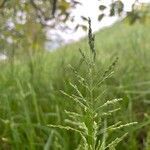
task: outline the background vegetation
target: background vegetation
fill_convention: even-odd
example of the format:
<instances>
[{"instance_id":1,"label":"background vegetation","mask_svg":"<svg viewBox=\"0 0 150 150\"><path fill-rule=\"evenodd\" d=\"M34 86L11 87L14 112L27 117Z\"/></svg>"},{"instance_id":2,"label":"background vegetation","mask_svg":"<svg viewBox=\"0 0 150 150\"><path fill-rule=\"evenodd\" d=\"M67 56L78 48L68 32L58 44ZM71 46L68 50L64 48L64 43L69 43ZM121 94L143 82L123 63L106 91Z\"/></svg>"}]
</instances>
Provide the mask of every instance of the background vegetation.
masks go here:
<instances>
[{"instance_id":1,"label":"background vegetation","mask_svg":"<svg viewBox=\"0 0 150 150\"><path fill-rule=\"evenodd\" d=\"M77 95L75 84L83 96L88 99L89 96L79 81L78 74L89 82L89 66L82 62L83 56L79 49L89 58L93 65L92 68L96 68L92 76L93 82L103 78L107 74L107 79L103 81L100 87L97 87L93 94L95 96L101 95L97 105L101 106L110 100L123 98L118 104L108 106L106 110L102 110L99 114L106 113L107 117L100 116L102 123L97 125L103 135L96 136L101 142L101 149L114 149L115 144L118 144L115 149L122 150L150 150L150 112L149 108L150 102L150 65L149 61L150 55L149 49L150 45L149 17L145 23L136 22L132 27L127 23L129 18L126 18L124 21L95 34L95 41L96 59L94 63L92 59L93 54L89 53L92 48L88 46L88 39L86 38L76 43L70 44L50 53L42 50L43 46L40 47L41 43L36 44L27 36L19 37L12 45L7 43L6 40L1 38L1 46L2 50L7 49L8 59L0 62L0 145L0 149L4 150L11 149L17 150L24 149L34 150L35 149L53 150L62 149L67 150L84 149L81 134L68 129L68 122L66 122L67 115L65 110L70 111L89 117L89 113L85 114L84 110L81 109L79 104L71 100L59 91L63 91L69 95ZM112 130L114 127L119 129L112 133L105 130L110 126ZM128 135L116 142L115 139L121 136L128 131ZM109 115L110 111L120 107L120 110ZM24 25L23 29L30 30L32 26L30 23L30 26ZM37 38L42 39L41 26ZM115 141L114 146L106 147L111 141ZM124 128L116 125L120 120ZM132 122L139 122L135 125L128 126ZM81 119L79 123L82 121L88 124L88 121ZM7 36L11 36L11 33L4 32ZM116 57L120 59L114 64ZM38 30L38 25L32 27ZM30 35L30 31L24 33ZM91 141L87 139L87 145ZM74 129L78 129L75 125ZM109 75L114 71L110 77ZM109 137L106 139L108 133ZM0 21L3 26L4 24ZM92 125L91 132L93 127Z\"/></svg>"}]
</instances>

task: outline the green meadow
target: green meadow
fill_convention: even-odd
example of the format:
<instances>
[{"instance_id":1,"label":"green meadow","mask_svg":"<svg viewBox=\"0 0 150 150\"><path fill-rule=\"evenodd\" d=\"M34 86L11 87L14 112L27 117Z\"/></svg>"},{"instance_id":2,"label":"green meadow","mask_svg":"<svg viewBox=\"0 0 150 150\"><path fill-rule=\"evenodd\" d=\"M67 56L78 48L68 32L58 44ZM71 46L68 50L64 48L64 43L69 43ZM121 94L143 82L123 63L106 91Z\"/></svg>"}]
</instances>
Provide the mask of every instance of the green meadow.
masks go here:
<instances>
[{"instance_id":1,"label":"green meadow","mask_svg":"<svg viewBox=\"0 0 150 150\"><path fill-rule=\"evenodd\" d=\"M149 26L137 23L131 26L123 22L113 25L112 27L103 29L95 34L95 41L96 57L93 63L92 56L88 43L88 37L74 43L69 44L51 52L42 51L29 56L24 54L20 56L16 56L0 62L0 149L5 150L78 150L102 150L106 149L114 150L115 148L118 150L150 150L150 31ZM96 112L94 110L100 108L100 111ZM68 114L70 115L71 121L69 121ZM83 58L86 54L87 58ZM107 108L103 108L106 104ZM83 50L80 53L79 49ZM111 103L110 101L116 99Z\"/></svg>"}]
</instances>

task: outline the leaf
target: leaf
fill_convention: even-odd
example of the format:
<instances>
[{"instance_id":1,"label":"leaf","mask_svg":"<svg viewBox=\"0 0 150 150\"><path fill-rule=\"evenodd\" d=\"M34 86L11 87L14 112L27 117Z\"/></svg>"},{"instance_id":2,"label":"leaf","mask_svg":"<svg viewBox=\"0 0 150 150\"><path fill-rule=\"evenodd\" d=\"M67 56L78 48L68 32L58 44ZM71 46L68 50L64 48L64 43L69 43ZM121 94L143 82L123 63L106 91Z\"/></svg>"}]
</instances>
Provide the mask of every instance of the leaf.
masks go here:
<instances>
[{"instance_id":1,"label":"leaf","mask_svg":"<svg viewBox=\"0 0 150 150\"><path fill-rule=\"evenodd\" d=\"M59 8L63 14L64 13L65 13L67 9L71 8L70 7L70 4L64 0L62 0L59 4Z\"/></svg>"},{"instance_id":2,"label":"leaf","mask_svg":"<svg viewBox=\"0 0 150 150\"><path fill-rule=\"evenodd\" d=\"M61 20L64 22L66 22L67 21L69 17L69 13L66 12L64 15L64 19Z\"/></svg>"},{"instance_id":3,"label":"leaf","mask_svg":"<svg viewBox=\"0 0 150 150\"><path fill-rule=\"evenodd\" d=\"M81 16L82 20L87 21L88 21L88 18L87 18L83 16Z\"/></svg>"},{"instance_id":4,"label":"leaf","mask_svg":"<svg viewBox=\"0 0 150 150\"><path fill-rule=\"evenodd\" d=\"M77 26L76 24L75 31L76 31L80 28L81 28L85 31L87 31L87 26L79 24Z\"/></svg>"},{"instance_id":5,"label":"leaf","mask_svg":"<svg viewBox=\"0 0 150 150\"><path fill-rule=\"evenodd\" d=\"M49 136L44 146L44 150L49 150L52 143L52 139L54 135L53 129Z\"/></svg>"},{"instance_id":6,"label":"leaf","mask_svg":"<svg viewBox=\"0 0 150 150\"><path fill-rule=\"evenodd\" d=\"M110 7L111 7L110 12L110 16L112 16L116 15L116 13L120 15L123 11L124 7L124 6L123 2L119 1L116 1L112 3Z\"/></svg>"},{"instance_id":7,"label":"leaf","mask_svg":"<svg viewBox=\"0 0 150 150\"><path fill-rule=\"evenodd\" d=\"M118 6L117 10L119 15L123 12L124 6L123 2L119 1L118 2L117 4Z\"/></svg>"},{"instance_id":8,"label":"leaf","mask_svg":"<svg viewBox=\"0 0 150 150\"><path fill-rule=\"evenodd\" d=\"M104 14L100 14L98 17L98 21L101 21L105 15Z\"/></svg>"},{"instance_id":9,"label":"leaf","mask_svg":"<svg viewBox=\"0 0 150 150\"><path fill-rule=\"evenodd\" d=\"M74 30L77 31L79 29L80 25L78 24L76 25Z\"/></svg>"},{"instance_id":10,"label":"leaf","mask_svg":"<svg viewBox=\"0 0 150 150\"><path fill-rule=\"evenodd\" d=\"M73 0L73 4L77 5L81 5L83 3Z\"/></svg>"},{"instance_id":11,"label":"leaf","mask_svg":"<svg viewBox=\"0 0 150 150\"><path fill-rule=\"evenodd\" d=\"M115 14L115 3L112 3L110 7L111 7L109 16L114 16Z\"/></svg>"},{"instance_id":12,"label":"leaf","mask_svg":"<svg viewBox=\"0 0 150 150\"><path fill-rule=\"evenodd\" d=\"M82 29L85 31L87 31L87 26L83 25L81 25Z\"/></svg>"},{"instance_id":13,"label":"leaf","mask_svg":"<svg viewBox=\"0 0 150 150\"><path fill-rule=\"evenodd\" d=\"M108 7L105 7L107 6L101 5L100 4L99 9L103 11L104 10Z\"/></svg>"}]
</instances>

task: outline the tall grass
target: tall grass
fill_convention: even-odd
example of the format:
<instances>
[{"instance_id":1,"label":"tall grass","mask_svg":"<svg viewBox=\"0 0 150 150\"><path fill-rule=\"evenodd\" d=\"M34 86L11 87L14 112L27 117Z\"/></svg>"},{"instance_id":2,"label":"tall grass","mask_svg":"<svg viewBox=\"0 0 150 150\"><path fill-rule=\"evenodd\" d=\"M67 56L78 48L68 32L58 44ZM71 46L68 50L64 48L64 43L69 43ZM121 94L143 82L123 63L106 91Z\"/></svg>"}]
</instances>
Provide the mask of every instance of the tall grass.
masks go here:
<instances>
[{"instance_id":1,"label":"tall grass","mask_svg":"<svg viewBox=\"0 0 150 150\"><path fill-rule=\"evenodd\" d=\"M80 48L80 52L82 57L80 62L85 63L85 71L84 69L85 74L84 76L79 74L77 70L71 66L70 67L77 80L75 84L69 82L70 86L75 90L72 94L68 94L63 91L61 91L64 95L73 100L74 102L75 111L65 111L69 119L65 119L65 125L49 125L50 127L68 130L71 130L78 133L81 137L81 140L78 145L76 149L81 150L96 150L115 149L119 142L123 140L126 137L127 133L124 134L119 137L113 135L113 132L128 126L136 124L137 122L122 124L121 121L115 122L109 125L109 117L114 113L118 112L121 108L116 104L123 100L119 98L103 101L101 86L103 86L103 82L112 75L115 66L117 62L118 58L112 63L104 73L102 77L99 77L98 71L95 65L96 57L96 51L94 42L95 42L94 36L92 33L91 25L91 21L89 18L89 25L88 40L90 51L87 56ZM80 88L84 89L84 96L80 89ZM111 139L112 137L112 141L108 140L110 135Z\"/></svg>"},{"instance_id":2,"label":"tall grass","mask_svg":"<svg viewBox=\"0 0 150 150\"><path fill-rule=\"evenodd\" d=\"M137 24L133 26L129 26L124 24L119 24L111 28L96 34L95 45L96 55L95 59L91 50L89 50L86 39L80 42L66 46L52 53L39 53L34 55L30 58L22 55L20 58L14 57L12 64L10 61L0 62L0 149L4 150L11 149L18 150L26 149L33 150L42 149L46 150L53 149L55 150L60 149L69 150L79 148L83 146L98 148L98 145L102 146L101 148L111 147L118 143L117 149L135 150L140 149L144 149L149 150L149 134L150 128L149 105L150 67L149 62L150 54L149 49L150 45L149 43L150 37L149 30L149 26L144 26ZM80 104L76 104L78 100L88 107L86 111ZM128 122L138 121L138 124L134 126L129 126ZM49 127L49 125L61 125L64 129ZM73 119L77 119L77 125L73 124ZM115 112L110 111L118 108L122 108ZM126 132L130 133L125 137L123 136ZM65 92L67 96L61 93L60 90ZM77 52L79 47L82 53ZM78 91L82 94L83 98L79 95ZM117 54L119 60L115 59ZM75 100L77 101L72 100L72 95ZM122 138L122 136L125 138L120 142ZM99 81L99 85L95 84ZM88 134L92 135L89 138ZM115 64L116 60L118 65ZM116 70L113 74L114 69ZM66 67L69 63L70 65Z\"/></svg>"}]
</instances>

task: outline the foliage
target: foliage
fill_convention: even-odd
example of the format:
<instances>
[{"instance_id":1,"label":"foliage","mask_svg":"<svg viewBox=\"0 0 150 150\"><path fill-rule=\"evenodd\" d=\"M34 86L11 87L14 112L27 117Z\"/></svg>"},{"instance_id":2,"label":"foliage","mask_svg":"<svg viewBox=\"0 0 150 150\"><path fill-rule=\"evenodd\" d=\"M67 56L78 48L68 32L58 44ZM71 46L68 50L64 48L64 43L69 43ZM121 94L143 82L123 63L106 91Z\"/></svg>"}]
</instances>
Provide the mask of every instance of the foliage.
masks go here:
<instances>
[{"instance_id":1,"label":"foliage","mask_svg":"<svg viewBox=\"0 0 150 150\"><path fill-rule=\"evenodd\" d=\"M13 51L18 51L15 53L22 53L22 51L27 51L27 49L30 49L30 53L32 53L32 51L38 51L45 48L44 47L44 46L46 38L46 33L48 29L51 29L56 27L56 25L64 23L67 21L70 13L70 9L74 7L78 4L80 4L78 2L74 0L70 3L65 0L43 0L45 1L39 0L10 0L12 1L7 0L3 0L0 4L0 40L2 44L0 48L0 51L5 51L9 53ZM15 50L19 48L19 51Z\"/></svg>"},{"instance_id":2,"label":"foliage","mask_svg":"<svg viewBox=\"0 0 150 150\"><path fill-rule=\"evenodd\" d=\"M114 113L118 112L121 109L115 105L119 102L123 100L121 99L116 99L110 100L103 102L101 101L102 97L102 95L100 88L105 80L110 77L118 59L116 59L104 73L101 79L96 77L99 76L98 71L97 71L95 66L96 56L96 51L94 41L94 36L92 33L91 25L91 21L90 19L88 20L89 24L89 31L88 38L90 50L89 56L85 56L87 55L80 49L80 52L82 56L82 63L85 63L85 73L86 75L84 77L79 74L75 69L71 67L77 79L77 82L79 82L83 88L85 92L83 96L83 94L80 90L79 86L70 82L71 87L73 88L76 94L68 94L63 91L61 91L63 94L71 99L75 102L75 108L77 108L76 111L66 111L66 113L68 117L69 118L64 120L68 126L56 125L48 125L51 127L62 129L71 130L76 132L80 134L81 138L81 140L77 148L77 150L96 150L115 149L119 142L123 140L126 137L127 133L119 137L114 137L114 139L110 142L107 141L110 135L117 130L122 128L125 127L136 124L138 122L134 122L125 124L121 124L121 122L120 121L116 123L109 125L107 116L109 116L109 117ZM96 91L98 92L98 95L95 95Z\"/></svg>"},{"instance_id":3,"label":"foliage","mask_svg":"<svg viewBox=\"0 0 150 150\"><path fill-rule=\"evenodd\" d=\"M146 23L148 19L149 21L150 17L150 5L146 5L142 4L139 6L133 5L133 10L130 12L128 12L127 17L128 15L127 19L131 25L132 24L136 22L145 23Z\"/></svg>"},{"instance_id":4,"label":"foliage","mask_svg":"<svg viewBox=\"0 0 150 150\"><path fill-rule=\"evenodd\" d=\"M100 12L101 12L99 16L98 15L98 20L100 21L106 16L105 11L106 9L109 10L109 15L110 17L117 16L121 17L122 16L127 15L128 21L131 24L135 23L137 21L141 21L139 22L144 23L146 18L149 17L150 12L149 11L149 4L145 4L138 1L140 0L135 0L135 1L132 5L132 10L131 10L128 12L125 11L124 6L124 2L121 0L113 0L111 4L109 5L111 6L106 6L102 4L99 7Z\"/></svg>"},{"instance_id":5,"label":"foliage","mask_svg":"<svg viewBox=\"0 0 150 150\"><path fill-rule=\"evenodd\" d=\"M69 2L66 0L44 0L46 1L38 0L11 0L13 1L2 0L0 3L0 43L1 41L0 50L1 52L6 54L9 57L15 53L19 55L23 52L26 52L28 56L32 55L33 53L38 52L45 49L45 42L47 39L46 35L47 31L53 29L57 26L63 30L64 30L68 27L65 25L66 21L71 20L73 21L73 15L71 18L71 9L75 8L79 4L83 3L75 0ZM113 1L109 7L104 5L100 3L99 9L100 13L98 16L98 20L100 21L106 16L105 9L110 11L109 15L112 16L118 15L121 16L124 12L124 5L122 1L118 0L117 1ZM146 9L136 9L133 3L133 10L126 15L128 15L128 19L131 24L138 20L142 22L146 19L149 13L149 7L143 6ZM80 26L83 30L87 30L87 27L83 24L78 24L76 27L77 30ZM81 20L88 21L87 17L81 16Z\"/></svg>"},{"instance_id":6,"label":"foliage","mask_svg":"<svg viewBox=\"0 0 150 150\"><path fill-rule=\"evenodd\" d=\"M83 114L83 112L79 105L62 94L58 91L65 91L68 95L77 94L74 88L68 83L70 82L74 85L76 85L84 97L88 97L87 93L88 93L78 81L75 73L73 73L73 69L88 82L87 77L89 76L85 62L82 63L82 57L80 53L77 52L79 47L88 57L91 51L84 51L88 49L86 42L88 41L85 39L82 41L65 46L51 53L44 52L34 54L31 60L26 54L16 58L15 56L13 66L10 60L2 61L0 63L0 118L0 148L5 150L6 149L24 150L25 149L33 150L44 149L46 150L55 148L55 150L61 149L68 150L77 148L81 141L81 136L77 133L70 130L66 130L51 128L47 126L51 124L64 126L65 125L69 125L64 120L69 117L64 110L76 112ZM95 71L94 75L98 75L97 78L93 76L93 79L100 80L105 71L108 74L107 69L116 56L120 56L117 64L115 73L104 81L94 94L95 98L98 94L102 94L100 98L100 104L104 104L108 100L121 98L123 99L114 105L110 105L109 109L114 109L114 106L122 108L117 112L112 114L106 121L102 118L101 123L101 136L105 128L120 121L125 123L137 121L139 123L135 126L130 126L117 130L109 135L106 144L110 143L114 139L123 135L124 133L129 132L129 133L116 148L118 150L126 150L149 149L150 114L149 105L150 93L149 89L150 83L150 67L149 63L150 53L149 51L150 43L149 25L135 24L132 26L123 23L119 23L109 29L96 33L95 44L96 53L95 66ZM71 64L72 68L66 68L67 64Z\"/></svg>"}]
</instances>

